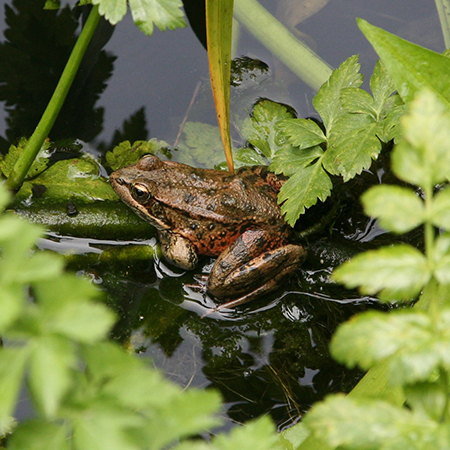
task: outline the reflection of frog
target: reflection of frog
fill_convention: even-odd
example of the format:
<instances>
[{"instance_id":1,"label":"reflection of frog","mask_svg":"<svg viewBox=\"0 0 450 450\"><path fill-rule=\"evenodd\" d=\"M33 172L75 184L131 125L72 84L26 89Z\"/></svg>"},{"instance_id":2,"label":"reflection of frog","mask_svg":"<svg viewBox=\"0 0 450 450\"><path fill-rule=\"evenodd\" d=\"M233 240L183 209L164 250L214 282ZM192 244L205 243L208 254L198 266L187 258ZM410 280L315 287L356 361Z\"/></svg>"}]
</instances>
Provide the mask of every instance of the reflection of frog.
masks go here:
<instances>
[{"instance_id":1,"label":"reflection of frog","mask_svg":"<svg viewBox=\"0 0 450 450\"><path fill-rule=\"evenodd\" d=\"M154 156L146 155L136 164L113 172L110 178L112 186L121 199L139 215L157 228L164 255L170 262L184 269L193 269L197 263L199 255L218 256L207 281L206 290L219 300L236 299L229 306L244 303L260 295L275 290L283 277L292 272L304 258L306 252L302 246L287 243L291 228L283 220L277 201L277 191L269 182L271 175L265 167L243 168L233 175L228 172L193 168L184 164L168 161L164 162Z\"/></svg>"}]
</instances>

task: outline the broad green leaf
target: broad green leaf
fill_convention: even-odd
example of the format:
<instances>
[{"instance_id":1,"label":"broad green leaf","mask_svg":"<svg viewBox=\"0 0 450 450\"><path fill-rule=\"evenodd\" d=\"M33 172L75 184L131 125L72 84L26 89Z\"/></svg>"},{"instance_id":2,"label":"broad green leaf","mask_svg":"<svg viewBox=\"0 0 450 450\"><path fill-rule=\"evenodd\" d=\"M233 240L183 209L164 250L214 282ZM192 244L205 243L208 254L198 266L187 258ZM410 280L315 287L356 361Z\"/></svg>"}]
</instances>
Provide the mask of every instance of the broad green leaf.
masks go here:
<instances>
[{"instance_id":1,"label":"broad green leaf","mask_svg":"<svg viewBox=\"0 0 450 450\"><path fill-rule=\"evenodd\" d=\"M404 139L395 148L392 155L392 167L395 174L403 180L427 189L450 178L450 153L447 146L450 141L450 116L447 109L430 90L421 91L411 104L409 113L402 118L403 132Z\"/></svg>"},{"instance_id":2,"label":"broad green leaf","mask_svg":"<svg viewBox=\"0 0 450 450\"><path fill-rule=\"evenodd\" d=\"M358 19L358 26L375 49L392 78L398 92L405 102L411 101L418 91L425 87L432 91L450 108L450 86L446 79L447 75L450 71L450 59L440 54L411 43L372 25L362 19Z\"/></svg>"},{"instance_id":3,"label":"broad green leaf","mask_svg":"<svg viewBox=\"0 0 450 450\"><path fill-rule=\"evenodd\" d=\"M292 119L293 115L284 105L265 99L258 102L254 107L250 118L246 119L242 128L242 132L247 141L264 154L270 160L273 158L277 151L283 148L287 143L287 137L283 130L279 128L279 122L288 119Z\"/></svg>"},{"instance_id":4,"label":"broad green leaf","mask_svg":"<svg viewBox=\"0 0 450 450\"><path fill-rule=\"evenodd\" d=\"M359 72L360 66L358 62L358 57L355 55L343 62L338 69L334 70L328 81L324 83L313 100L313 105L321 117L327 132L328 138L335 122L343 112L340 100L342 89L351 87L356 89L362 84L363 78Z\"/></svg>"},{"instance_id":5,"label":"broad green leaf","mask_svg":"<svg viewBox=\"0 0 450 450\"><path fill-rule=\"evenodd\" d=\"M426 311L398 311L387 314L373 311L360 314L352 320L341 325L333 337L331 343L331 352L336 359L350 367L358 366L364 369L372 367L378 363L386 360L389 368L389 382L394 385L402 385L429 380L432 374L442 368L448 371L450 367L450 310L443 310L434 321Z\"/></svg>"},{"instance_id":6,"label":"broad green leaf","mask_svg":"<svg viewBox=\"0 0 450 450\"><path fill-rule=\"evenodd\" d=\"M363 194L361 198L366 214L380 219L380 224L384 229L398 233L405 233L415 228L423 223L425 216L425 210L423 201L410 189L397 186L379 185L371 188Z\"/></svg>"},{"instance_id":7,"label":"broad green leaf","mask_svg":"<svg viewBox=\"0 0 450 450\"><path fill-rule=\"evenodd\" d=\"M317 146L301 150L297 148L289 146L286 146L278 151L273 160L272 164L270 165L270 169L276 173L282 173L287 176L291 176L310 165L320 158L324 153L320 146Z\"/></svg>"},{"instance_id":8,"label":"broad green leaf","mask_svg":"<svg viewBox=\"0 0 450 450\"><path fill-rule=\"evenodd\" d=\"M436 194L431 203L431 215L430 219L433 224L446 230L450 230L450 187L446 187L446 188Z\"/></svg>"},{"instance_id":9,"label":"broad green leaf","mask_svg":"<svg viewBox=\"0 0 450 450\"><path fill-rule=\"evenodd\" d=\"M115 25L123 18L127 11L127 0L92 0L93 5L99 5L99 11L100 15L104 16L111 24Z\"/></svg>"},{"instance_id":10,"label":"broad green leaf","mask_svg":"<svg viewBox=\"0 0 450 450\"><path fill-rule=\"evenodd\" d=\"M18 318L19 318L26 300L25 297L24 287L21 283L9 282L0 283L0 309L2 313L0 315L0 332L5 332L14 322Z\"/></svg>"},{"instance_id":11,"label":"broad green leaf","mask_svg":"<svg viewBox=\"0 0 450 450\"><path fill-rule=\"evenodd\" d=\"M129 0L129 3L133 19L135 23L145 34L150 35L153 33L154 27L155 24L161 31L165 31L168 28L173 30L173 29L186 26L182 9L182 4L181 0Z\"/></svg>"},{"instance_id":12,"label":"broad green leaf","mask_svg":"<svg viewBox=\"0 0 450 450\"><path fill-rule=\"evenodd\" d=\"M234 0L206 0L206 27L209 68L212 88L218 122L223 145L227 162L228 168L233 173L233 167L232 150L230 132L230 94L231 60L232 28Z\"/></svg>"},{"instance_id":13,"label":"broad green leaf","mask_svg":"<svg viewBox=\"0 0 450 450\"><path fill-rule=\"evenodd\" d=\"M69 450L69 442L66 435L66 430L64 426L42 420L34 419L20 424L14 431L10 439L8 439L8 449L15 450Z\"/></svg>"},{"instance_id":14,"label":"broad green leaf","mask_svg":"<svg viewBox=\"0 0 450 450\"><path fill-rule=\"evenodd\" d=\"M332 276L334 280L344 284L348 288L354 288L358 287L363 294L374 295L378 293L381 300L390 301L394 300L399 301L411 300L417 297L423 287L428 281L432 275L427 263L426 257L418 250L411 246L404 244L399 244L393 246L365 252L358 255L335 270Z\"/></svg>"},{"instance_id":15,"label":"broad green leaf","mask_svg":"<svg viewBox=\"0 0 450 450\"><path fill-rule=\"evenodd\" d=\"M228 435L222 434L219 435L213 439L213 446L219 450L235 450L239 448L247 449L270 450L281 449L275 427L273 423L267 415L256 420L246 423L245 426L235 427Z\"/></svg>"},{"instance_id":16,"label":"broad green leaf","mask_svg":"<svg viewBox=\"0 0 450 450\"><path fill-rule=\"evenodd\" d=\"M297 171L291 176L281 188L278 198L279 203L281 203L281 208L287 223L293 226L300 215L308 208L316 203L318 199L324 201L330 195L332 187L331 181L329 177L322 167L320 160L317 162Z\"/></svg>"},{"instance_id":17,"label":"broad green leaf","mask_svg":"<svg viewBox=\"0 0 450 450\"><path fill-rule=\"evenodd\" d=\"M25 364L29 354L28 348L24 347L22 348L2 348L0 351L0 421L3 422L15 413L21 386L22 386Z\"/></svg>"},{"instance_id":18,"label":"broad green leaf","mask_svg":"<svg viewBox=\"0 0 450 450\"><path fill-rule=\"evenodd\" d=\"M64 338L56 336L42 336L33 340L33 347L30 359L30 369L29 380L30 394L40 413L48 419L55 418L59 410L61 401L70 386L70 372L75 363L73 344Z\"/></svg>"},{"instance_id":19,"label":"broad green leaf","mask_svg":"<svg viewBox=\"0 0 450 450\"><path fill-rule=\"evenodd\" d=\"M55 277L62 273L64 262L63 258L59 257L59 255L43 252L36 252L34 255L23 262L20 273L17 274L16 281L24 283L48 279L54 280Z\"/></svg>"},{"instance_id":20,"label":"broad green leaf","mask_svg":"<svg viewBox=\"0 0 450 450\"><path fill-rule=\"evenodd\" d=\"M442 384L438 380L432 382L427 381L405 386L406 402L409 407L432 420L437 422L441 421L444 414L448 414L449 410L445 413L446 402L447 396L445 390L442 389Z\"/></svg>"},{"instance_id":21,"label":"broad green leaf","mask_svg":"<svg viewBox=\"0 0 450 450\"><path fill-rule=\"evenodd\" d=\"M136 141L131 145L129 141L125 141L114 147L114 150L106 152L106 161L111 169L116 170L129 165L137 163L142 156L146 154L151 154L156 155L158 151L165 147L169 147L165 141L161 141L153 138L148 141Z\"/></svg>"},{"instance_id":22,"label":"broad green leaf","mask_svg":"<svg viewBox=\"0 0 450 450\"><path fill-rule=\"evenodd\" d=\"M438 282L444 285L450 284L450 233L445 233L438 236L435 242L434 250L434 254L430 255L434 261L434 275ZM441 301L442 304L442 298Z\"/></svg>"},{"instance_id":23,"label":"broad green leaf","mask_svg":"<svg viewBox=\"0 0 450 450\"><path fill-rule=\"evenodd\" d=\"M326 142L327 139L322 130L317 123L310 119L290 119L279 122L278 126L289 138L289 142L293 145L302 150L311 147L317 146L322 143Z\"/></svg>"},{"instance_id":24,"label":"broad green leaf","mask_svg":"<svg viewBox=\"0 0 450 450\"><path fill-rule=\"evenodd\" d=\"M430 420L423 416L405 408L398 408L386 402L375 400L357 400L338 394L329 397L323 402L317 404L310 410L305 418L306 425L313 431L314 435L324 440L334 449L359 450L392 450L397 449L420 450L436 449L443 450L450 446L450 436L447 425Z\"/></svg>"}]
</instances>

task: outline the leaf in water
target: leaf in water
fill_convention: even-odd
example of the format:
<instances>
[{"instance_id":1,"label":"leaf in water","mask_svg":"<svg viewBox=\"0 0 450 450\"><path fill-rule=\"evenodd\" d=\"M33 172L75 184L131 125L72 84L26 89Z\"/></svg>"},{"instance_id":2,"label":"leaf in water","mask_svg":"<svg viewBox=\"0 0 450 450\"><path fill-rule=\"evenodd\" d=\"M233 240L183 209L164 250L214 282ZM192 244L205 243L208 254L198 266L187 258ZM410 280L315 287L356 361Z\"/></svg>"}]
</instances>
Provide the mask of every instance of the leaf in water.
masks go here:
<instances>
[{"instance_id":1,"label":"leaf in water","mask_svg":"<svg viewBox=\"0 0 450 450\"><path fill-rule=\"evenodd\" d=\"M338 69L334 70L328 81L324 83L313 100L313 104L315 108L320 115L327 131L328 138L335 122L342 115L341 99L340 101L342 89L351 87L358 88L362 83L363 77L359 72L360 66L357 55L349 58L340 65Z\"/></svg>"},{"instance_id":2,"label":"leaf in water","mask_svg":"<svg viewBox=\"0 0 450 450\"><path fill-rule=\"evenodd\" d=\"M330 396L324 401L316 405L310 410L305 418L305 423L317 437L324 440L333 448L353 450L361 449L370 450L383 449L388 450L399 449L420 450L449 448L450 442L446 423L440 424L405 408L396 407L389 403L378 400L363 399L359 401L340 394Z\"/></svg>"},{"instance_id":3,"label":"leaf in water","mask_svg":"<svg viewBox=\"0 0 450 450\"><path fill-rule=\"evenodd\" d=\"M294 114L284 105L266 99L260 101L254 106L251 117L245 120L241 131L248 142L264 154L268 159L272 159L277 151L282 148L287 144L287 138L284 132L278 128L279 122L286 119L292 119Z\"/></svg>"},{"instance_id":4,"label":"leaf in water","mask_svg":"<svg viewBox=\"0 0 450 450\"><path fill-rule=\"evenodd\" d=\"M409 113L403 117L402 121L404 138L394 149L392 156L392 167L394 172L400 179L427 189L439 183L449 180L450 176L450 153L447 146L450 141L450 116L447 109L430 90L421 91L411 104Z\"/></svg>"},{"instance_id":5,"label":"leaf in water","mask_svg":"<svg viewBox=\"0 0 450 450\"><path fill-rule=\"evenodd\" d=\"M285 135L287 135L290 143L300 149L305 149L316 146L327 141L327 139L322 130L317 123L310 119L287 119L289 120L280 121L278 125Z\"/></svg>"},{"instance_id":6,"label":"leaf in water","mask_svg":"<svg viewBox=\"0 0 450 450\"><path fill-rule=\"evenodd\" d=\"M450 59L445 56L409 42L370 24L362 19L358 19L358 26L373 46L393 79L394 85L405 102L411 101L418 91L425 87L432 91L450 108L450 86L447 80L447 76L450 71Z\"/></svg>"},{"instance_id":7,"label":"leaf in water","mask_svg":"<svg viewBox=\"0 0 450 450\"><path fill-rule=\"evenodd\" d=\"M206 0L206 24L207 44L210 76L217 117L222 141L229 171L233 172L233 167L232 150L230 132L230 95L231 61L232 28L233 18L233 0Z\"/></svg>"},{"instance_id":8,"label":"leaf in water","mask_svg":"<svg viewBox=\"0 0 450 450\"><path fill-rule=\"evenodd\" d=\"M25 365L29 353L27 348L2 348L0 351L0 422L3 422L15 413L15 409L17 404L24 373Z\"/></svg>"},{"instance_id":9,"label":"leaf in water","mask_svg":"<svg viewBox=\"0 0 450 450\"><path fill-rule=\"evenodd\" d=\"M154 27L155 24L161 31L165 31L167 28L172 29L186 26L182 9L182 0L129 0L129 3L133 19L135 23L145 34L150 35L153 33Z\"/></svg>"},{"instance_id":10,"label":"leaf in water","mask_svg":"<svg viewBox=\"0 0 450 450\"><path fill-rule=\"evenodd\" d=\"M140 158L146 154L156 155L162 148L168 147L168 145L165 141L161 141L153 138L148 141L136 141L131 145L129 141L125 141L114 147L114 150L106 152L106 160L108 165L111 169L116 170L129 165L137 163Z\"/></svg>"},{"instance_id":11,"label":"leaf in water","mask_svg":"<svg viewBox=\"0 0 450 450\"><path fill-rule=\"evenodd\" d=\"M30 360L29 384L31 397L42 415L48 419L55 418L59 410L61 401L70 386L70 372L75 363L74 350L73 344L66 339L58 336L41 336L33 339L32 350Z\"/></svg>"},{"instance_id":12,"label":"leaf in water","mask_svg":"<svg viewBox=\"0 0 450 450\"><path fill-rule=\"evenodd\" d=\"M62 424L56 424L42 420L34 419L20 424L14 431L12 435L8 440L8 449L13 450L48 450L52 449L63 450L69 450L69 442L66 435L66 427Z\"/></svg>"},{"instance_id":13,"label":"leaf in water","mask_svg":"<svg viewBox=\"0 0 450 450\"><path fill-rule=\"evenodd\" d=\"M279 203L281 203L281 209L285 217L286 222L292 226L294 225L299 216L303 213L305 209L315 204L319 198L322 202L330 195L332 187L331 181L329 177L322 167L321 162L319 161L299 170L291 176L281 188L278 198Z\"/></svg>"},{"instance_id":14,"label":"leaf in water","mask_svg":"<svg viewBox=\"0 0 450 450\"><path fill-rule=\"evenodd\" d=\"M398 233L405 233L415 228L423 223L425 216L425 209L423 201L410 189L397 186L379 185L371 188L365 192L361 198L366 214L380 219L380 224L384 229Z\"/></svg>"},{"instance_id":15,"label":"leaf in water","mask_svg":"<svg viewBox=\"0 0 450 450\"><path fill-rule=\"evenodd\" d=\"M417 297L421 290L431 277L431 272L425 257L420 251L409 245L401 244L370 251L358 255L335 270L332 277L336 281L342 283L348 288L354 288L359 287L363 294L374 295L378 293L381 300L390 301L402 301L411 300Z\"/></svg>"}]
</instances>

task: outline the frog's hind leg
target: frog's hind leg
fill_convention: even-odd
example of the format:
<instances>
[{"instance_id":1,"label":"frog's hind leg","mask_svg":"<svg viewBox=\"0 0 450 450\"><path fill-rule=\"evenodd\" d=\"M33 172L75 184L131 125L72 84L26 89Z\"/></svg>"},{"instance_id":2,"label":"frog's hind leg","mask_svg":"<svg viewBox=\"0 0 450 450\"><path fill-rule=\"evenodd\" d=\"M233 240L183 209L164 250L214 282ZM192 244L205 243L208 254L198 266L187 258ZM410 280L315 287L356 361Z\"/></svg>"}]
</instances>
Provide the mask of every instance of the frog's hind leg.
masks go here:
<instances>
[{"instance_id":1,"label":"frog's hind leg","mask_svg":"<svg viewBox=\"0 0 450 450\"><path fill-rule=\"evenodd\" d=\"M218 307L222 309L245 303L276 289L284 277L295 271L306 255L306 251L302 246L289 244L270 249L265 249L271 241L265 232L260 230L249 230L244 233L227 249L220 255L213 267L207 282L207 291L220 300L234 299Z\"/></svg>"}]
</instances>

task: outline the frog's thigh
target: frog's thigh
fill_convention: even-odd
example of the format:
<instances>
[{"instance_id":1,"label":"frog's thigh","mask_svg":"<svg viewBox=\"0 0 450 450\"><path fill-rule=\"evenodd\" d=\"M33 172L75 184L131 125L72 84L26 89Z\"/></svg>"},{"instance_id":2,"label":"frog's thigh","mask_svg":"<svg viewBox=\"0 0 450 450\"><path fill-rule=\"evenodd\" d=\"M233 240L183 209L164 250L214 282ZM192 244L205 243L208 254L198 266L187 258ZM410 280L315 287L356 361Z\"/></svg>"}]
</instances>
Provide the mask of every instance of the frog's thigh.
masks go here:
<instances>
[{"instance_id":1,"label":"frog's thigh","mask_svg":"<svg viewBox=\"0 0 450 450\"><path fill-rule=\"evenodd\" d=\"M272 250L264 250L264 245L267 245L268 237L263 232L255 231L256 234L249 237L247 232L241 236L226 250L220 255L214 266L208 279L207 290L217 298L227 298L245 295L255 290L259 290L259 296L263 292L269 292L275 289L281 278L294 271L307 254L302 246L289 244Z\"/></svg>"},{"instance_id":2,"label":"frog's thigh","mask_svg":"<svg viewBox=\"0 0 450 450\"><path fill-rule=\"evenodd\" d=\"M158 234L163 254L167 260L176 266L186 270L191 270L198 264L198 256L195 248L191 242L178 234L160 231Z\"/></svg>"}]
</instances>

